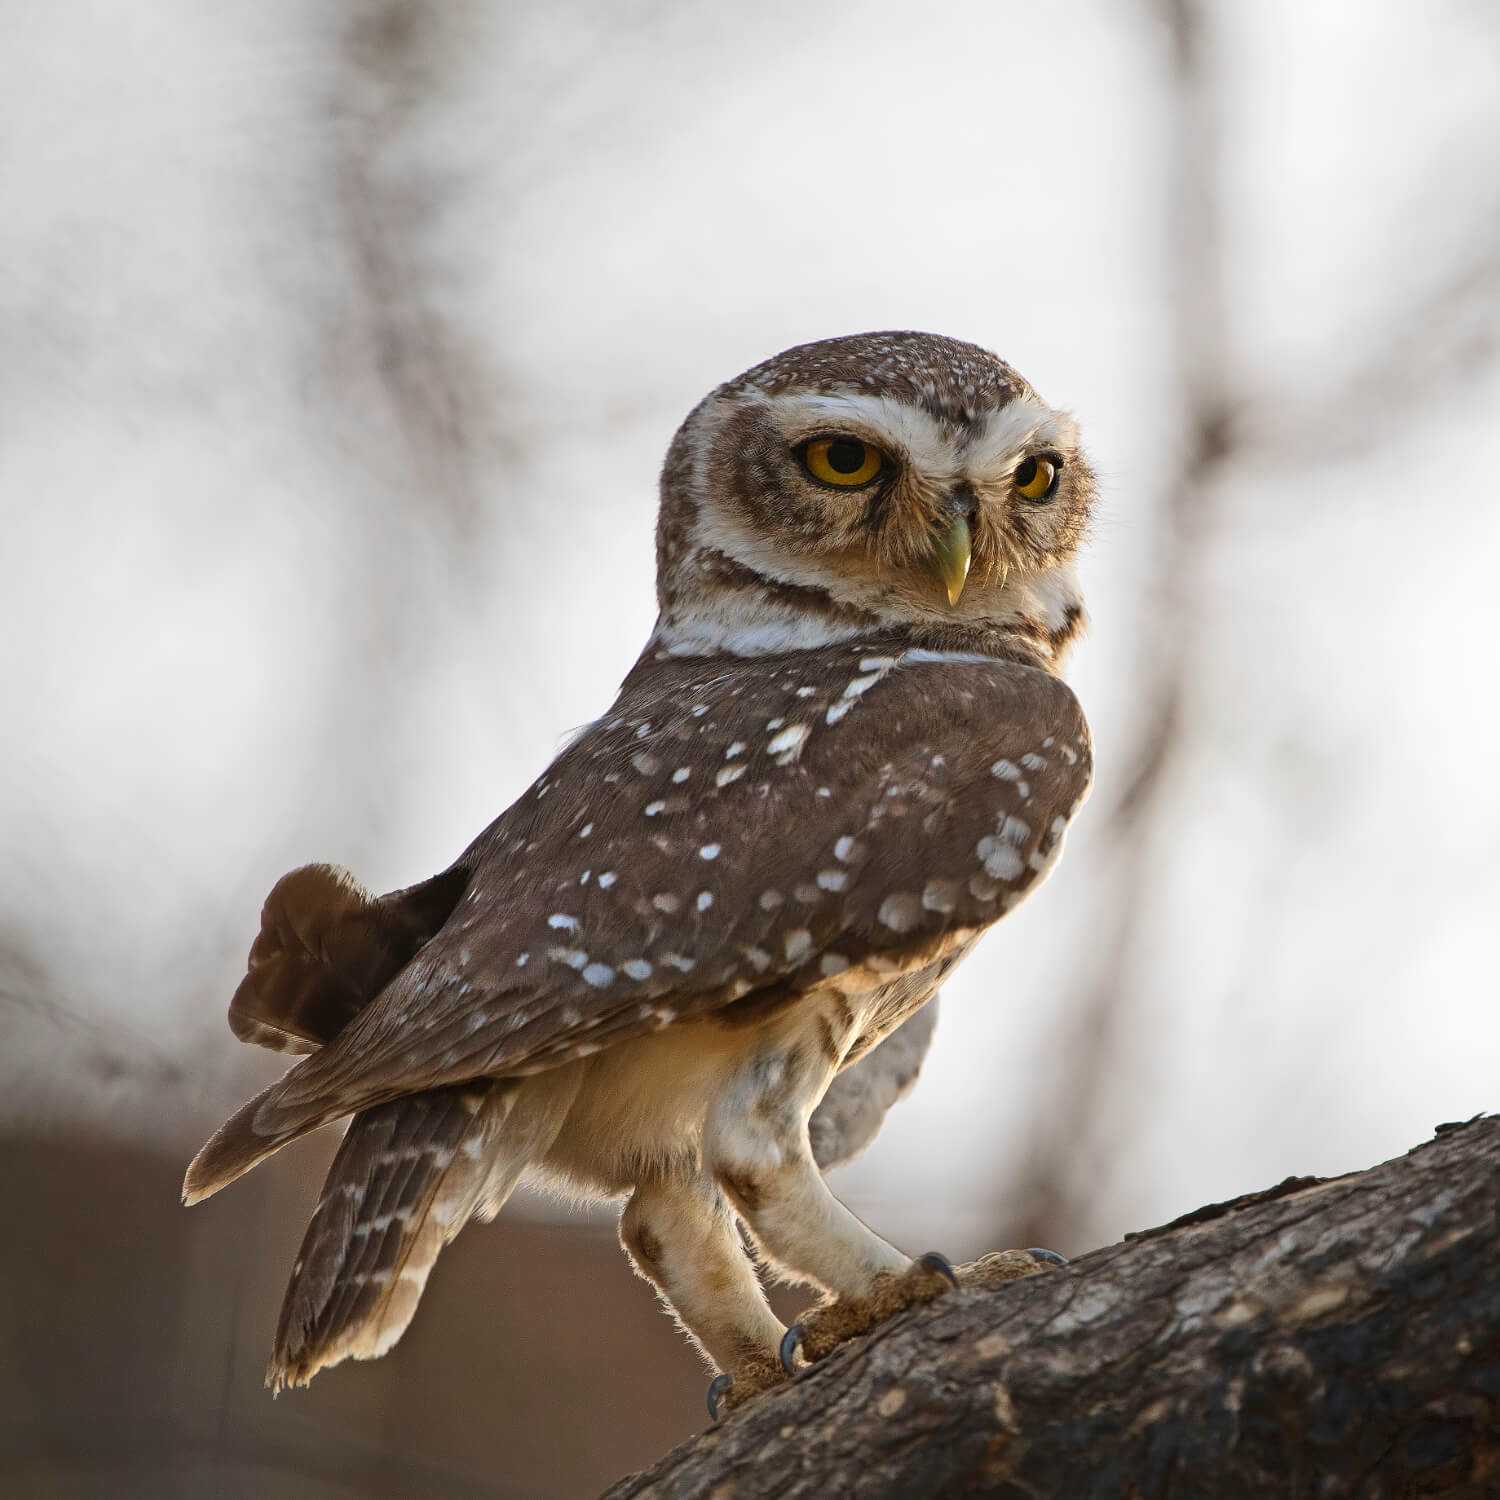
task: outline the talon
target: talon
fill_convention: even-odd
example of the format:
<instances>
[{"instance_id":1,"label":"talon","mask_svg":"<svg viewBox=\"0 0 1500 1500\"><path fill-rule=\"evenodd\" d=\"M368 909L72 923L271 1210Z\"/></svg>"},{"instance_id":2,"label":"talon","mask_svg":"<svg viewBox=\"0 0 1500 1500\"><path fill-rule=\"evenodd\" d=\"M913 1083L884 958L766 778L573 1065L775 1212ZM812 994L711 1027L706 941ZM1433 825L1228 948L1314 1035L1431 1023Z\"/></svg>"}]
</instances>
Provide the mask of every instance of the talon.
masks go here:
<instances>
[{"instance_id":1,"label":"talon","mask_svg":"<svg viewBox=\"0 0 1500 1500\"><path fill-rule=\"evenodd\" d=\"M779 1349L781 1366L789 1376L795 1376L797 1372L795 1360L797 1352L801 1346L804 1334L804 1326L800 1322L790 1326L782 1338Z\"/></svg>"},{"instance_id":2,"label":"talon","mask_svg":"<svg viewBox=\"0 0 1500 1500\"><path fill-rule=\"evenodd\" d=\"M939 1252L927 1252L920 1257L918 1263L928 1270L934 1271L945 1277L955 1289L960 1285L957 1273L949 1260ZM1053 1252L1045 1252L1049 1257Z\"/></svg>"},{"instance_id":3,"label":"talon","mask_svg":"<svg viewBox=\"0 0 1500 1500\"><path fill-rule=\"evenodd\" d=\"M1065 1265L1069 1263L1067 1258L1056 1252L1045 1248L1027 1248L1026 1253L1035 1259L1055 1265Z\"/></svg>"},{"instance_id":4,"label":"talon","mask_svg":"<svg viewBox=\"0 0 1500 1500\"><path fill-rule=\"evenodd\" d=\"M734 1383L732 1376L726 1373L719 1373L710 1383L707 1393L707 1407L712 1420L717 1423L720 1419L719 1409L722 1398Z\"/></svg>"}]
</instances>

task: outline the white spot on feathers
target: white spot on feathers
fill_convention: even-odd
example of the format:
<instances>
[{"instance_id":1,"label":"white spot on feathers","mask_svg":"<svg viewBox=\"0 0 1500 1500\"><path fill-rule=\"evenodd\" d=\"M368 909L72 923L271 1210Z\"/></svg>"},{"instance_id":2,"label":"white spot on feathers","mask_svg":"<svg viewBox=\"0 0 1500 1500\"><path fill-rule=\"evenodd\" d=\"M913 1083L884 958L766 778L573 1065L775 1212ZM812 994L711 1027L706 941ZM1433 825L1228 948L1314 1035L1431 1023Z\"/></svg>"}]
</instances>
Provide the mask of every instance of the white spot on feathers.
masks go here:
<instances>
[{"instance_id":1,"label":"white spot on feathers","mask_svg":"<svg viewBox=\"0 0 1500 1500\"><path fill-rule=\"evenodd\" d=\"M855 841L851 836L845 835L837 840L834 847L835 857L841 861L848 862L854 854L855 848Z\"/></svg>"},{"instance_id":2,"label":"white spot on feathers","mask_svg":"<svg viewBox=\"0 0 1500 1500\"><path fill-rule=\"evenodd\" d=\"M827 891L834 892L842 891L847 883L847 876L844 871L830 869L820 871L816 878L818 886Z\"/></svg>"},{"instance_id":3,"label":"white spot on feathers","mask_svg":"<svg viewBox=\"0 0 1500 1500\"><path fill-rule=\"evenodd\" d=\"M767 751L780 765L789 765L797 759L810 732L809 726L803 725L792 725L776 735L768 742Z\"/></svg>"},{"instance_id":4,"label":"white spot on feathers","mask_svg":"<svg viewBox=\"0 0 1500 1500\"><path fill-rule=\"evenodd\" d=\"M795 929L784 936L784 951L788 962L798 962L810 954L812 947L811 933L806 929Z\"/></svg>"},{"instance_id":5,"label":"white spot on feathers","mask_svg":"<svg viewBox=\"0 0 1500 1500\"><path fill-rule=\"evenodd\" d=\"M762 910L769 911L779 907L783 902L783 895L776 889L767 889L761 893L758 903Z\"/></svg>"},{"instance_id":6,"label":"white spot on feathers","mask_svg":"<svg viewBox=\"0 0 1500 1500\"><path fill-rule=\"evenodd\" d=\"M928 881L923 891L922 902L925 909L943 914L949 914L955 910L957 890L956 882L947 879L935 878Z\"/></svg>"},{"instance_id":7,"label":"white spot on feathers","mask_svg":"<svg viewBox=\"0 0 1500 1500\"><path fill-rule=\"evenodd\" d=\"M835 724L845 716L854 705L855 699L844 699L830 706L825 713L825 722L829 725Z\"/></svg>"},{"instance_id":8,"label":"white spot on feathers","mask_svg":"<svg viewBox=\"0 0 1500 1500\"><path fill-rule=\"evenodd\" d=\"M676 769L673 774L672 781L679 784L687 781L691 775L691 771L689 767L684 766Z\"/></svg>"},{"instance_id":9,"label":"white spot on feathers","mask_svg":"<svg viewBox=\"0 0 1500 1500\"><path fill-rule=\"evenodd\" d=\"M605 988L615 980L615 970L610 966L601 962L595 962L587 965L582 971L582 977L587 983L596 988Z\"/></svg>"},{"instance_id":10,"label":"white spot on feathers","mask_svg":"<svg viewBox=\"0 0 1500 1500\"><path fill-rule=\"evenodd\" d=\"M743 754L747 747L745 742L741 741L735 741L727 749L725 755L725 759L731 759Z\"/></svg>"},{"instance_id":11,"label":"white spot on feathers","mask_svg":"<svg viewBox=\"0 0 1500 1500\"><path fill-rule=\"evenodd\" d=\"M663 892L653 895L652 904L655 908L667 914L674 914L680 909L681 901L677 895Z\"/></svg>"},{"instance_id":12,"label":"white spot on feathers","mask_svg":"<svg viewBox=\"0 0 1500 1500\"><path fill-rule=\"evenodd\" d=\"M588 954L581 950L556 947L548 949L548 957L555 961L580 971L588 962Z\"/></svg>"},{"instance_id":13,"label":"white spot on feathers","mask_svg":"<svg viewBox=\"0 0 1500 1500\"><path fill-rule=\"evenodd\" d=\"M1007 759L1002 758L993 763L990 769L993 776L1002 780L1015 781L1020 779L1020 769L1013 763Z\"/></svg>"},{"instance_id":14,"label":"white spot on feathers","mask_svg":"<svg viewBox=\"0 0 1500 1500\"><path fill-rule=\"evenodd\" d=\"M902 892L892 895L883 902L877 914L880 922L895 932L904 933L916 926L921 919L922 902L915 894Z\"/></svg>"},{"instance_id":15,"label":"white spot on feathers","mask_svg":"<svg viewBox=\"0 0 1500 1500\"><path fill-rule=\"evenodd\" d=\"M640 981L649 977L653 971L652 965L643 958L636 958L627 961L621 966L624 973L631 979Z\"/></svg>"},{"instance_id":16,"label":"white spot on feathers","mask_svg":"<svg viewBox=\"0 0 1500 1500\"><path fill-rule=\"evenodd\" d=\"M548 917L548 925L554 929L575 932L579 930L581 925L578 918L564 913L554 913Z\"/></svg>"},{"instance_id":17,"label":"white spot on feathers","mask_svg":"<svg viewBox=\"0 0 1500 1500\"><path fill-rule=\"evenodd\" d=\"M820 972L827 977L833 977L847 970L849 966L848 961L843 956L833 952L826 952L821 956L819 964Z\"/></svg>"},{"instance_id":18,"label":"white spot on feathers","mask_svg":"<svg viewBox=\"0 0 1500 1500\"><path fill-rule=\"evenodd\" d=\"M650 817L656 816L663 811L666 805L664 801L657 800L645 805L644 810L645 816Z\"/></svg>"},{"instance_id":19,"label":"white spot on feathers","mask_svg":"<svg viewBox=\"0 0 1500 1500\"><path fill-rule=\"evenodd\" d=\"M707 861L711 861L717 857L721 851L721 845L717 843L710 843L701 846L698 852L700 857Z\"/></svg>"},{"instance_id":20,"label":"white spot on feathers","mask_svg":"<svg viewBox=\"0 0 1500 1500\"><path fill-rule=\"evenodd\" d=\"M607 889L611 887L617 880L617 876L616 872L611 871L601 872L597 882L600 888Z\"/></svg>"},{"instance_id":21,"label":"white spot on feathers","mask_svg":"<svg viewBox=\"0 0 1500 1500\"><path fill-rule=\"evenodd\" d=\"M697 911L703 912L709 909L713 904L714 898L711 892L705 890L699 892L696 901Z\"/></svg>"},{"instance_id":22,"label":"white spot on feathers","mask_svg":"<svg viewBox=\"0 0 1500 1500\"><path fill-rule=\"evenodd\" d=\"M1024 863L1016 847L993 836L986 836L976 845L976 853L988 874L996 879L1012 880L1024 870Z\"/></svg>"},{"instance_id":23,"label":"white spot on feathers","mask_svg":"<svg viewBox=\"0 0 1500 1500\"><path fill-rule=\"evenodd\" d=\"M721 788L730 784L744 775L747 768L743 765L731 765L721 769L716 773L715 780L716 786Z\"/></svg>"},{"instance_id":24,"label":"white spot on feathers","mask_svg":"<svg viewBox=\"0 0 1500 1500\"><path fill-rule=\"evenodd\" d=\"M1047 765L1046 758L1034 752L1030 752L1021 756L1020 763L1026 769L1033 772L1039 772L1045 769Z\"/></svg>"}]
</instances>

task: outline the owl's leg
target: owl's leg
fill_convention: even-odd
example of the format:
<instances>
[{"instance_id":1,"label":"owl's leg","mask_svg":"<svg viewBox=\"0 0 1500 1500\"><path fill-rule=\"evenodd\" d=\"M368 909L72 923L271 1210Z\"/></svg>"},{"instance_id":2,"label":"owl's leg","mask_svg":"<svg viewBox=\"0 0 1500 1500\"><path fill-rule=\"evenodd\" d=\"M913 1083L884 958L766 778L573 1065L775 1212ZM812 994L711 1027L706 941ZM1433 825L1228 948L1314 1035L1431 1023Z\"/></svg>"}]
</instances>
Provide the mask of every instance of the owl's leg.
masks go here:
<instances>
[{"instance_id":1,"label":"owl's leg","mask_svg":"<svg viewBox=\"0 0 1500 1500\"><path fill-rule=\"evenodd\" d=\"M788 1368L799 1340L804 1354L814 1358L904 1307L934 1297L956 1283L952 1270L941 1257L925 1257L915 1262L872 1231L832 1194L813 1158L806 1123L830 1072L801 1048L771 1058L759 1057L719 1097L708 1121L703 1148L705 1165L748 1225L767 1258L797 1279L813 1281L834 1297L805 1320L783 1355Z\"/></svg>"},{"instance_id":2,"label":"owl's leg","mask_svg":"<svg viewBox=\"0 0 1500 1500\"><path fill-rule=\"evenodd\" d=\"M716 1381L710 1391L710 1409L716 1416L720 1397L728 1390L724 1405L733 1405L785 1376L777 1354L785 1330L768 1305L753 1264L742 1246L735 1218L721 1191L709 1178L695 1171L640 1180L621 1217L620 1238L638 1272L654 1286L707 1359L730 1379Z\"/></svg>"}]
</instances>

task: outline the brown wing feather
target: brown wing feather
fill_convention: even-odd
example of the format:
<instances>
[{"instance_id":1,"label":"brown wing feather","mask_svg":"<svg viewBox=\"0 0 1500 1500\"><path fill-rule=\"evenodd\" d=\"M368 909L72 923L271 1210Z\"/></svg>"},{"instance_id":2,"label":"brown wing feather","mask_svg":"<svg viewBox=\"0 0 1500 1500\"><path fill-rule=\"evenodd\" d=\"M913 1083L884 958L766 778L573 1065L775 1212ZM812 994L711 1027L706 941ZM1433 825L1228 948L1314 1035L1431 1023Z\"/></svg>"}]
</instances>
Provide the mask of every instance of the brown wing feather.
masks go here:
<instances>
[{"instance_id":1,"label":"brown wing feather","mask_svg":"<svg viewBox=\"0 0 1500 1500\"><path fill-rule=\"evenodd\" d=\"M271 1386L306 1384L318 1370L348 1357L373 1358L385 1352L404 1330L415 1309L432 1264L477 1204L489 1166L480 1153L465 1154L465 1141L492 1128L487 1117L501 1085L482 1084L422 1092L356 1114L328 1173L321 1198L307 1229L282 1305L267 1381ZM439 1192L451 1203L446 1214L433 1212Z\"/></svg>"},{"instance_id":2,"label":"brown wing feather","mask_svg":"<svg viewBox=\"0 0 1500 1500\"><path fill-rule=\"evenodd\" d=\"M894 973L929 959L947 934L987 927L1026 894L1057 855L1063 830L1089 788L1089 732L1073 694L1053 675L1019 661L942 659L871 643L746 660L642 658L607 718L590 727L460 859L469 886L440 932L329 1045L297 1066L223 1127L189 1169L188 1196L203 1196L307 1129L404 1093L484 1076L528 1074L773 985L812 986L837 963L887 962Z\"/></svg>"}]
</instances>

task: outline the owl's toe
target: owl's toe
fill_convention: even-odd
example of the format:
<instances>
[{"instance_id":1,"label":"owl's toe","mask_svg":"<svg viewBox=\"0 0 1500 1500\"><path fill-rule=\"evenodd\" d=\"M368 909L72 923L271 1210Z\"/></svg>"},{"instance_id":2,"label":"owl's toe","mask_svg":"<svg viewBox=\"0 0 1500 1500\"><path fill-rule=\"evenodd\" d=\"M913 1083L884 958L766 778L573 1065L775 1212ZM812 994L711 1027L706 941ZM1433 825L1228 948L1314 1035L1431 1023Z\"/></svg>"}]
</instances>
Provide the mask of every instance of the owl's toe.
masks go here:
<instances>
[{"instance_id":1,"label":"owl's toe","mask_svg":"<svg viewBox=\"0 0 1500 1500\"><path fill-rule=\"evenodd\" d=\"M929 1251L917 1259L919 1265L944 1277L952 1287L959 1287L959 1275L947 1257L936 1251Z\"/></svg>"},{"instance_id":2,"label":"owl's toe","mask_svg":"<svg viewBox=\"0 0 1500 1500\"><path fill-rule=\"evenodd\" d=\"M707 1406L711 1419L716 1422L720 1419L720 1408L722 1400L735 1383L733 1377L726 1373L720 1373L713 1378L709 1385L707 1393Z\"/></svg>"},{"instance_id":3,"label":"owl's toe","mask_svg":"<svg viewBox=\"0 0 1500 1500\"><path fill-rule=\"evenodd\" d=\"M1068 1264L1066 1258L1053 1251L1040 1248L1016 1249L988 1253L959 1267L958 1274L962 1285L988 1287L1038 1274Z\"/></svg>"},{"instance_id":4,"label":"owl's toe","mask_svg":"<svg viewBox=\"0 0 1500 1500\"><path fill-rule=\"evenodd\" d=\"M768 1388L786 1381L788 1373L774 1357L757 1355L741 1364L733 1374L721 1373L710 1382L707 1394L707 1403L710 1416L716 1423L727 1412L735 1409Z\"/></svg>"},{"instance_id":5,"label":"owl's toe","mask_svg":"<svg viewBox=\"0 0 1500 1500\"><path fill-rule=\"evenodd\" d=\"M796 1371L798 1355L808 1363L822 1358L839 1345L867 1331L905 1308L931 1300L959 1286L959 1276L946 1257L931 1251L911 1263L904 1271L879 1276L867 1296L837 1298L813 1309L787 1331L781 1346L781 1363L789 1373Z\"/></svg>"}]
</instances>

